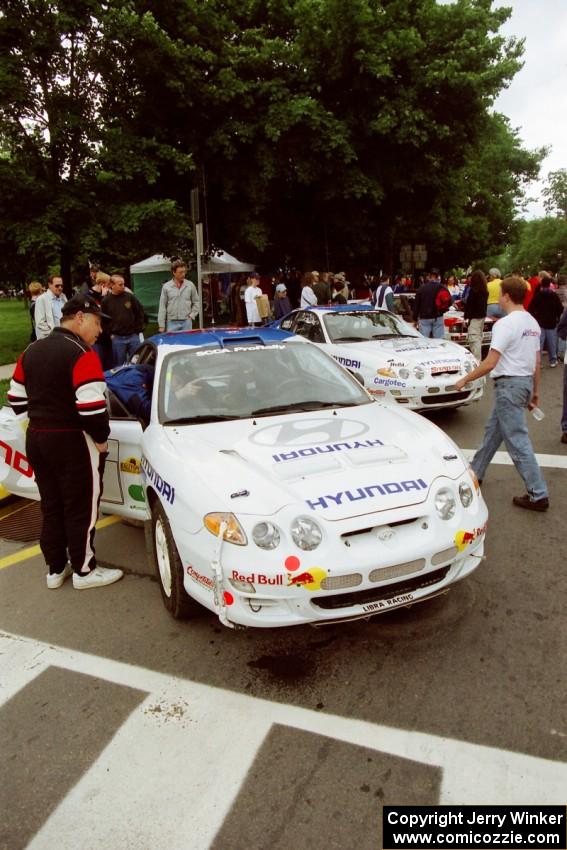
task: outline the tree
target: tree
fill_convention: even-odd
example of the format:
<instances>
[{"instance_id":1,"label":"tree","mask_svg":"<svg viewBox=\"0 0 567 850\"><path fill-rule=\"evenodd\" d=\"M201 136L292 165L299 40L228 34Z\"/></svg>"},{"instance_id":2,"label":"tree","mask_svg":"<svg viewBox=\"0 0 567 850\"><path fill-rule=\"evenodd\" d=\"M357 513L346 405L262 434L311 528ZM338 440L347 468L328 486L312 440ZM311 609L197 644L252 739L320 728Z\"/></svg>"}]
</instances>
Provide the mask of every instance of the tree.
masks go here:
<instances>
[{"instance_id":1,"label":"tree","mask_svg":"<svg viewBox=\"0 0 567 850\"><path fill-rule=\"evenodd\" d=\"M119 131L124 117L131 114L114 90L112 68L124 60L120 54L112 55L112 37L125 31L126 22L149 40L156 35L151 18L134 14L128 2L99 3L94 0L6 0L0 23L0 42L3 46L0 79L0 134L7 155L0 163L0 221L6 246L17 256L26 256L28 267L60 267L69 288L72 264L93 256L121 262L143 238L151 245L153 231L170 244L188 239L188 217L180 215L175 198L151 190L162 163L167 159L173 172L188 172L191 156L152 142L152 128L137 127L136 134Z\"/></svg>"},{"instance_id":2,"label":"tree","mask_svg":"<svg viewBox=\"0 0 567 850\"><path fill-rule=\"evenodd\" d=\"M544 206L549 213L567 218L567 169L561 169L549 173L547 186L543 189L543 195L545 199Z\"/></svg>"},{"instance_id":3,"label":"tree","mask_svg":"<svg viewBox=\"0 0 567 850\"><path fill-rule=\"evenodd\" d=\"M561 271L567 265L567 219L547 217L542 219L522 222L519 228L518 239L511 245L511 270L520 270L527 276L536 273L543 268L554 273Z\"/></svg>"}]
</instances>

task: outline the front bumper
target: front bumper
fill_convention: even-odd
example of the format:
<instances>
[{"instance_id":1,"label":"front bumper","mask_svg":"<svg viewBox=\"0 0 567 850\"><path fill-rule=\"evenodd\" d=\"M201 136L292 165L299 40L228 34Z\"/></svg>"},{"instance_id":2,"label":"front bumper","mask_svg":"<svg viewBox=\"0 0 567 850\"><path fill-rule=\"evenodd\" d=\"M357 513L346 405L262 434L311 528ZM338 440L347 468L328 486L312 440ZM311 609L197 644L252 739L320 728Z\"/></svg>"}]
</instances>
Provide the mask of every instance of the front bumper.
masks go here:
<instances>
[{"instance_id":1,"label":"front bumper","mask_svg":"<svg viewBox=\"0 0 567 850\"><path fill-rule=\"evenodd\" d=\"M483 394L485 383L484 379L479 379L458 393L455 389L455 384L464 374L456 373L452 375L445 375L439 378L431 378L427 383L415 384L408 384L402 388L367 387L371 395L385 402L403 405L412 410L439 409L450 408L471 403L480 399Z\"/></svg>"},{"instance_id":2,"label":"front bumper","mask_svg":"<svg viewBox=\"0 0 567 850\"><path fill-rule=\"evenodd\" d=\"M483 560L487 510L481 496L476 493L473 505L467 510L461 509L451 521L441 520L431 508L431 497L427 502L400 510L380 512L326 524L324 542L312 553L285 546L265 553L253 544L243 547L223 544L221 558L223 611L215 607L212 586L207 588L203 576L212 574L212 558L199 558L194 551L190 557L192 566L186 570L185 586L188 593L235 625L261 627L279 627L304 624L320 625L368 617L432 598L471 573ZM207 547L214 538L204 530L196 536L208 535L199 542Z\"/></svg>"}]
</instances>

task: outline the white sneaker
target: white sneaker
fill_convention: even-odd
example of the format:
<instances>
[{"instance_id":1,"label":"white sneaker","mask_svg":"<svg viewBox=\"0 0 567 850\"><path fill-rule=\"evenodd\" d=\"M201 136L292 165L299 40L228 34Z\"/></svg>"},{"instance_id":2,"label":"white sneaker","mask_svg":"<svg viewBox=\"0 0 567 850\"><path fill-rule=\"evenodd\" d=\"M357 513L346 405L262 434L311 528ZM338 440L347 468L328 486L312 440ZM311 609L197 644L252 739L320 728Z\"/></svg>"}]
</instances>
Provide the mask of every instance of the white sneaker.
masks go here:
<instances>
[{"instance_id":1,"label":"white sneaker","mask_svg":"<svg viewBox=\"0 0 567 850\"><path fill-rule=\"evenodd\" d=\"M73 579L73 587L76 589L84 589L100 587L111 584L119 580L123 577L123 571L119 569L110 569L97 566L89 573L85 575L80 575L74 572Z\"/></svg>"},{"instance_id":2,"label":"white sneaker","mask_svg":"<svg viewBox=\"0 0 567 850\"><path fill-rule=\"evenodd\" d=\"M61 573L48 573L46 576L47 589L56 589L62 586L65 580L71 575L73 571L71 565L67 563Z\"/></svg>"}]
</instances>

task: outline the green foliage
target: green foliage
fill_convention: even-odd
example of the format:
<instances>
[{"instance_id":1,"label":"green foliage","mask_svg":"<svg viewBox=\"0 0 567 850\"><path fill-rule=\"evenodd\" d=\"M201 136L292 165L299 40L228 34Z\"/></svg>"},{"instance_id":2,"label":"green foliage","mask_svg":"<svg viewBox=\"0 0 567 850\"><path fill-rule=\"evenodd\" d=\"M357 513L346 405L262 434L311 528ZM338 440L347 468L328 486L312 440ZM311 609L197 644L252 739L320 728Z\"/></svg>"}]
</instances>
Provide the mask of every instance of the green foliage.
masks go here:
<instances>
[{"instance_id":1,"label":"green foliage","mask_svg":"<svg viewBox=\"0 0 567 850\"><path fill-rule=\"evenodd\" d=\"M536 174L541 152L526 152L504 118L490 114L491 103L521 65L522 44L497 35L510 10L493 8L493 0L460 0L444 6L432 0L218 0L115 0L101 3L94 0L6 0L0 23L0 150L0 259L0 276L21 276L60 264L67 276L71 266L89 257L119 267L150 253L187 253L193 244L188 210L191 185L201 186L207 239L246 256L280 264L284 255L298 264L393 263L399 242L426 241L435 264L453 265L492 248L509 236L524 183Z\"/></svg>"},{"instance_id":2,"label":"green foliage","mask_svg":"<svg viewBox=\"0 0 567 850\"><path fill-rule=\"evenodd\" d=\"M7 395L10 383L10 379L0 379L0 407L4 406L7 402Z\"/></svg>"},{"instance_id":3,"label":"green foliage","mask_svg":"<svg viewBox=\"0 0 567 850\"><path fill-rule=\"evenodd\" d=\"M548 212L554 214L567 218L567 169L560 169L554 172L549 172L547 185L542 192L545 198L544 205Z\"/></svg>"},{"instance_id":4,"label":"green foliage","mask_svg":"<svg viewBox=\"0 0 567 850\"><path fill-rule=\"evenodd\" d=\"M517 241L511 245L511 269L522 270L527 277L543 269L556 273L560 271L564 266L567 259L567 220L548 217L538 220L522 222L520 227Z\"/></svg>"},{"instance_id":5,"label":"green foliage","mask_svg":"<svg viewBox=\"0 0 567 850\"><path fill-rule=\"evenodd\" d=\"M30 341L32 326L27 304L21 300L11 299L1 299L0 304L0 326L2 330L0 337L0 365L14 363Z\"/></svg>"}]
</instances>

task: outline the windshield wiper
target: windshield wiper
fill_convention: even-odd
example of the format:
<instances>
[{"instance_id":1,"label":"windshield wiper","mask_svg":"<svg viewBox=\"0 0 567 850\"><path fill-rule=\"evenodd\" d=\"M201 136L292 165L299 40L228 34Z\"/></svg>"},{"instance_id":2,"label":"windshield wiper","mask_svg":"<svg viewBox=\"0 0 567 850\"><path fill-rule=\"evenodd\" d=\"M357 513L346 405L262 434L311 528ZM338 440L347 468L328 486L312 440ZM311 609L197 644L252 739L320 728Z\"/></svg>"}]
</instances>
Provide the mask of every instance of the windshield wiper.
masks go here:
<instances>
[{"instance_id":1,"label":"windshield wiper","mask_svg":"<svg viewBox=\"0 0 567 850\"><path fill-rule=\"evenodd\" d=\"M333 343L342 342L349 342L368 341L368 337L352 336L346 336L344 337L337 337L333 339Z\"/></svg>"},{"instance_id":2,"label":"windshield wiper","mask_svg":"<svg viewBox=\"0 0 567 850\"><path fill-rule=\"evenodd\" d=\"M166 420L161 424L168 425L191 424L234 420L236 419L240 419L241 417L234 415L201 414L201 415L181 417L173 419Z\"/></svg>"},{"instance_id":3,"label":"windshield wiper","mask_svg":"<svg viewBox=\"0 0 567 850\"><path fill-rule=\"evenodd\" d=\"M273 413L293 411L306 411L341 406L334 402L306 401L293 403L283 404L260 408L253 410L251 414L253 416L268 415Z\"/></svg>"}]
</instances>

